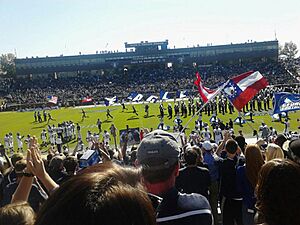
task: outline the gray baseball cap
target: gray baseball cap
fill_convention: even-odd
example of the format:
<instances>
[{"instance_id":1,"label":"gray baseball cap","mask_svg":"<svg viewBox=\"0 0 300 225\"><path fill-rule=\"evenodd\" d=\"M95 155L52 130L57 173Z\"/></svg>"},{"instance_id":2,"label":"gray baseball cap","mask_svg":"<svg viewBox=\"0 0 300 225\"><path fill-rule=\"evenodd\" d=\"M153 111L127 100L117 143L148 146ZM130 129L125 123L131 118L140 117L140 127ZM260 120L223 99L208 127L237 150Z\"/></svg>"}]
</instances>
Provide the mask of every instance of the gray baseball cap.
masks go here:
<instances>
[{"instance_id":1,"label":"gray baseball cap","mask_svg":"<svg viewBox=\"0 0 300 225\"><path fill-rule=\"evenodd\" d=\"M162 130L155 130L145 135L145 136L138 147L137 152L137 159L138 163L144 167L155 170L157 169L168 168L176 163L179 159L179 154L180 152L179 145L175 137L171 134Z\"/></svg>"}]
</instances>

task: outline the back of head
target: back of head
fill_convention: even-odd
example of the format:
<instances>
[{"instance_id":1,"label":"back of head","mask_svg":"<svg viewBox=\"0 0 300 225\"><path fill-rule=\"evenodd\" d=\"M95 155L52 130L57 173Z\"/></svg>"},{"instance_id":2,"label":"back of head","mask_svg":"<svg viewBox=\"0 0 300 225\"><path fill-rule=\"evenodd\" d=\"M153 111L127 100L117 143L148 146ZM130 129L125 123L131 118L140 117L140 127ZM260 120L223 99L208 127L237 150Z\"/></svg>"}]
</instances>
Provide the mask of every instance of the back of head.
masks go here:
<instances>
[{"instance_id":1,"label":"back of head","mask_svg":"<svg viewBox=\"0 0 300 225\"><path fill-rule=\"evenodd\" d=\"M78 159L74 156L69 156L65 158L63 162L64 167L66 170L66 172L75 173L76 170L78 166Z\"/></svg>"},{"instance_id":2,"label":"back of head","mask_svg":"<svg viewBox=\"0 0 300 225\"><path fill-rule=\"evenodd\" d=\"M178 166L179 154L179 146L175 137L171 134L167 132L160 130L155 130L145 135L145 136L138 147L137 152L137 158L138 164L142 166L142 173L143 177L147 182L152 183L157 183L161 182L166 181L170 178L174 170Z\"/></svg>"},{"instance_id":3,"label":"back of head","mask_svg":"<svg viewBox=\"0 0 300 225\"><path fill-rule=\"evenodd\" d=\"M138 181L138 174L130 169L124 169L117 166L102 172L97 172L78 175L65 182L57 191L53 193L41 209L37 217L36 225L66 225L64 224L81 225L83 224L90 225L104 224L117 225L144 224L149 225L155 224L155 214L150 201L146 193L141 185Z\"/></svg>"},{"instance_id":4,"label":"back of head","mask_svg":"<svg viewBox=\"0 0 300 225\"><path fill-rule=\"evenodd\" d=\"M63 166L63 162L64 158L62 156L58 155L56 156L54 156L50 161L49 166L49 170L53 172L60 171L62 170Z\"/></svg>"},{"instance_id":5,"label":"back of head","mask_svg":"<svg viewBox=\"0 0 300 225\"><path fill-rule=\"evenodd\" d=\"M293 161L298 162L296 163L300 164L300 140L299 138L294 140L293 140L289 143L288 150L291 157Z\"/></svg>"},{"instance_id":6,"label":"back of head","mask_svg":"<svg viewBox=\"0 0 300 225\"><path fill-rule=\"evenodd\" d=\"M197 157L197 163L199 163L203 162L203 154L200 148L200 147L194 145L193 147L192 145L192 149L196 152L198 156Z\"/></svg>"},{"instance_id":7,"label":"back of head","mask_svg":"<svg viewBox=\"0 0 300 225\"><path fill-rule=\"evenodd\" d=\"M22 160L17 161L15 165L15 171L17 175L19 174L23 174L23 172L26 167L26 160L22 159Z\"/></svg>"},{"instance_id":8,"label":"back of head","mask_svg":"<svg viewBox=\"0 0 300 225\"><path fill-rule=\"evenodd\" d=\"M238 149L238 145L236 141L232 139L231 139L227 140L227 141L225 145L225 149L228 153L233 154L235 154L236 153Z\"/></svg>"},{"instance_id":9,"label":"back of head","mask_svg":"<svg viewBox=\"0 0 300 225\"><path fill-rule=\"evenodd\" d=\"M16 162L23 159L24 158L22 154L20 153L16 153L12 155L11 160L13 166L15 167Z\"/></svg>"},{"instance_id":10,"label":"back of head","mask_svg":"<svg viewBox=\"0 0 300 225\"><path fill-rule=\"evenodd\" d=\"M254 189L257 183L258 177L258 175L260 170L264 163L264 160L259 147L255 144L250 144L252 145L248 145L245 150L246 170L246 175L252 186Z\"/></svg>"},{"instance_id":11,"label":"back of head","mask_svg":"<svg viewBox=\"0 0 300 225\"><path fill-rule=\"evenodd\" d=\"M185 152L184 157L185 161L188 166L196 165L197 161L198 155L196 151L190 148Z\"/></svg>"},{"instance_id":12,"label":"back of head","mask_svg":"<svg viewBox=\"0 0 300 225\"><path fill-rule=\"evenodd\" d=\"M29 205L28 203L24 202L21 202L13 204L9 204L1 208L0 209L0 225L33 225L35 221L35 214L33 210Z\"/></svg>"},{"instance_id":13,"label":"back of head","mask_svg":"<svg viewBox=\"0 0 300 225\"><path fill-rule=\"evenodd\" d=\"M278 158L278 159L282 159L284 158L284 154L282 149L277 144L271 143L267 145L266 152L266 161L270 161L270 160Z\"/></svg>"},{"instance_id":14,"label":"back of head","mask_svg":"<svg viewBox=\"0 0 300 225\"><path fill-rule=\"evenodd\" d=\"M235 140L242 151L244 153L246 145L246 141L244 137L242 136L237 136L236 135Z\"/></svg>"},{"instance_id":15,"label":"back of head","mask_svg":"<svg viewBox=\"0 0 300 225\"><path fill-rule=\"evenodd\" d=\"M299 213L300 203L299 198L300 200L300 165L292 161L283 159L275 159L266 163L262 168L259 175L259 178L256 190L257 200L256 207L258 211L264 218L267 224L278 225L286 224L293 225L300 225L300 220Z\"/></svg>"},{"instance_id":16,"label":"back of head","mask_svg":"<svg viewBox=\"0 0 300 225\"><path fill-rule=\"evenodd\" d=\"M287 139L283 134L279 134L275 139L274 143L281 147L282 148L284 143Z\"/></svg>"}]
</instances>

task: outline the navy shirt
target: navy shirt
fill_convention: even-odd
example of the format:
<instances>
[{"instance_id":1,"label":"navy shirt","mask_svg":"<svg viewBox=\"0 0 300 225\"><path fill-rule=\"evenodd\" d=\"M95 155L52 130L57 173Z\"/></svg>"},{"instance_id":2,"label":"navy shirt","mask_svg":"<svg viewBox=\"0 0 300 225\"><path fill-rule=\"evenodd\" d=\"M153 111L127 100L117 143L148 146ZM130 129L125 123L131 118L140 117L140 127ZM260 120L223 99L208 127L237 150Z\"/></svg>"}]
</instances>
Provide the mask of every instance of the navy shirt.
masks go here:
<instances>
[{"instance_id":1,"label":"navy shirt","mask_svg":"<svg viewBox=\"0 0 300 225\"><path fill-rule=\"evenodd\" d=\"M176 179L176 188L180 191L184 193L190 194L191 193L197 193L202 195L208 198L208 187L209 187L211 183L210 176L208 169L202 167L198 167L196 166L194 167L187 167L180 169L179 174L179 175Z\"/></svg>"},{"instance_id":2,"label":"navy shirt","mask_svg":"<svg viewBox=\"0 0 300 225\"><path fill-rule=\"evenodd\" d=\"M250 209L254 210L255 208L256 199L254 193L254 189L252 185L248 179L246 175L246 170L245 166L241 166L237 168L237 187L238 191L242 194L243 199L243 203L245 204L248 209Z\"/></svg>"},{"instance_id":3,"label":"navy shirt","mask_svg":"<svg viewBox=\"0 0 300 225\"><path fill-rule=\"evenodd\" d=\"M236 157L233 159L227 158L223 160L223 161L220 168L221 182L220 195L227 198L232 199L242 199L241 194L237 189L236 172L237 159Z\"/></svg>"},{"instance_id":4,"label":"navy shirt","mask_svg":"<svg viewBox=\"0 0 300 225\"><path fill-rule=\"evenodd\" d=\"M157 215L156 220L158 225L192 225L196 224L207 225L212 225L213 221L210 206L206 198L199 194L184 194L177 192L176 188L172 188L162 195L162 201L157 209Z\"/></svg>"}]
</instances>

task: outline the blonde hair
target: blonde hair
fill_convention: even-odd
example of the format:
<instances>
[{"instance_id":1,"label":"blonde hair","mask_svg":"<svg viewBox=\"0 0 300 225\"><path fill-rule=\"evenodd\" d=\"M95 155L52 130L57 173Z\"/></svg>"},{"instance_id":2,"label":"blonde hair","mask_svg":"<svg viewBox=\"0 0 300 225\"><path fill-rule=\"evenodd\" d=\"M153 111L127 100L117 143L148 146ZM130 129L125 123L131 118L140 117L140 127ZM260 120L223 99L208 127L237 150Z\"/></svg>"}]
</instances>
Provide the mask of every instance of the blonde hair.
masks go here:
<instances>
[{"instance_id":1,"label":"blonde hair","mask_svg":"<svg viewBox=\"0 0 300 225\"><path fill-rule=\"evenodd\" d=\"M35 221L35 214L33 210L29 205L28 203L24 202L18 202L20 203L9 204L0 209L0 225L33 225Z\"/></svg>"},{"instance_id":2,"label":"blonde hair","mask_svg":"<svg viewBox=\"0 0 300 225\"><path fill-rule=\"evenodd\" d=\"M273 159L284 159L284 155L283 151L280 146L276 145L278 144L271 143L269 144L268 145L266 149L266 161L269 161Z\"/></svg>"}]
</instances>

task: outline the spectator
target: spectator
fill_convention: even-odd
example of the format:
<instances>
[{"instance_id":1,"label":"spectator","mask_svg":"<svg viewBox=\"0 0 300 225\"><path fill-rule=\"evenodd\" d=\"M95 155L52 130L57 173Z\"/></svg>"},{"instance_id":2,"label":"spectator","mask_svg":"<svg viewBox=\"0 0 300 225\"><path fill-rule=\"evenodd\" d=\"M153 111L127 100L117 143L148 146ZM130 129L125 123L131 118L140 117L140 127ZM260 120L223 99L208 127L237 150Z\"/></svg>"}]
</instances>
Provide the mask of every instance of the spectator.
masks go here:
<instances>
[{"instance_id":1,"label":"spectator","mask_svg":"<svg viewBox=\"0 0 300 225\"><path fill-rule=\"evenodd\" d=\"M68 180L75 175L79 165L78 160L75 156L68 156L63 160L63 164L65 171L66 175L65 173L61 178L59 178L57 182L58 184L62 184L64 182Z\"/></svg>"},{"instance_id":2,"label":"spectator","mask_svg":"<svg viewBox=\"0 0 300 225\"><path fill-rule=\"evenodd\" d=\"M51 160L49 164L49 174L52 179L56 182L59 180L63 180L66 175L67 174L63 171L64 167L63 165L64 157L60 155L55 155Z\"/></svg>"},{"instance_id":3,"label":"spectator","mask_svg":"<svg viewBox=\"0 0 300 225\"><path fill-rule=\"evenodd\" d=\"M175 189L175 180L179 172L179 145L176 139L170 134L161 130L155 130L150 133L145 135L137 150L137 162L142 168L142 175L144 184L151 194L158 195L163 198L162 202L157 210L157 218L156 220L158 224L178 224L182 225L189 224L212 224L212 217L210 207L208 201L204 196L197 194L182 194Z\"/></svg>"},{"instance_id":4,"label":"spectator","mask_svg":"<svg viewBox=\"0 0 300 225\"><path fill-rule=\"evenodd\" d=\"M280 225L284 224L293 225L299 225L300 223L299 211L300 205L300 166L294 162L289 160L281 159L275 159L266 163L262 168L260 172L257 186L256 191L257 200L256 207L260 216L261 216L264 225Z\"/></svg>"},{"instance_id":5,"label":"spectator","mask_svg":"<svg viewBox=\"0 0 300 225\"><path fill-rule=\"evenodd\" d=\"M215 224L218 224L218 213L217 208L218 208L219 188L219 176L220 164L222 160L213 150L213 146L210 141L204 141L202 145L203 157L204 161L208 166L209 171L211 180L211 185L209 188L210 195L209 196L209 201L211 206Z\"/></svg>"},{"instance_id":6,"label":"spectator","mask_svg":"<svg viewBox=\"0 0 300 225\"><path fill-rule=\"evenodd\" d=\"M284 154L282 149L277 145L273 143L271 143L267 145L266 152L265 151L266 157L266 161L269 161L276 158L281 159L285 158L284 157Z\"/></svg>"},{"instance_id":7,"label":"spectator","mask_svg":"<svg viewBox=\"0 0 300 225\"><path fill-rule=\"evenodd\" d=\"M179 175L176 179L176 188L183 193L189 193L187 194L196 193L203 195L208 199L208 189L211 183L210 176L208 169L201 167L197 166L197 161L198 155L196 151L191 148L185 152L184 157L186 165L185 167L179 170ZM192 180L194 182L189 182Z\"/></svg>"},{"instance_id":8,"label":"spectator","mask_svg":"<svg viewBox=\"0 0 300 225\"><path fill-rule=\"evenodd\" d=\"M2 206L9 204L11 202L12 196L16 189L17 189L18 185L21 180L23 176L31 176L31 174L24 172L26 168L26 161L24 160L19 160L15 165L15 169L17 178L16 181L9 184L4 188L3 195L4 197L1 203ZM46 200L47 196L43 190L38 186L40 185L33 184L30 192L28 201L30 205L36 212L38 211L41 204Z\"/></svg>"},{"instance_id":9,"label":"spectator","mask_svg":"<svg viewBox=\"0 0 300 225\"><path fill-rule=\"evenodd\" d=\"M0 225L34 225L35 219L35 214L33 210L29 205L28 203L24 202L18 202L20 203L9 204L0 209Z\"/></svg>"},{"instance_id":10,"label":"spectator","mask_svg":"<svg viewBox=\"0 0 300 225\"><path fill-rule=\"evenodd\" d=\"M21 153L17 153L12 155L11 159L10 161L8 157L6 157L7 161L9 164L9 168L4 172L5 176L4 184L5 186L11 183L16 182L17 178L16 172L15 169L16 163L24 158L22 154ZM3 154L4 153L6 155L4 150ZM11 160L11 164L10 166L10 162Z\"/></svg>"},{"instance_id":11,"label":"spectator","mask_svg":"<svg viewBox=\"0 0 300 225\"><path fill-rule=\"evenodd\" d=\"M299 164L300 164L300 139L294 139L296 140L292 140L289 144L288 149L290 157L293 161Z\"/></svg>"},{"instance_id":12,"label":"spectator","mask_svg":"<svg viewBox=\"0 0 300 225\"><path fill-rule=\"evenodd\" d=\"M236 171L236 167L238 164L237 154L238 150L238 145L235 140L230 139L226 141L225 150L227 154L227 158L224 159L221 165L220 171L221 175L221 182L220 193L221 197L224 197L223 214L223 225L234 225L235 222L238 225L243 225L242 214L242 198L241 194L237 189Z\"/></svg>"},{"instance_id":13,"label":"spectator","mask_svg":"<svg viewBox=\"0 0 300 225\"><path fill-rule=\"evenodd\" d=\"M42 208L36 219L36 225L66 225L64 224L80 225L84 224L89 225L105 224L116 225L129 225L136 224L155 225L155 214L148 196L139 182L139 175L136 170L127 169L114 165L114 166L102 172L98 172L83 174L72 178L66 182L52 194Z\"/></svg>"},{"instance_id":14,"label":"spectator","mask_svg":"<svg viewBox=\"0 0 300 225\"><path fill-rule=\"evenodd\" d=\"M258 180L258 175L260 170L264 163L264 161L260 150L258 146L253 144L247 146L245 150L245 158L246 164L237 168L237 183L239 192L242 193L243 203L243 209L242 213L243 217L243 225L254 225L255 208L255 204L256 200L254 193L255 188Z\"/></svg>"}]
</instances>

